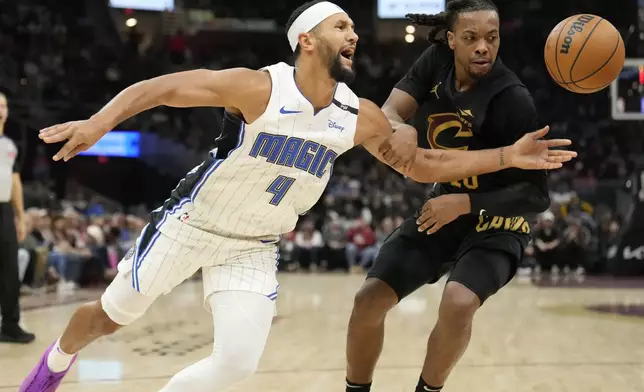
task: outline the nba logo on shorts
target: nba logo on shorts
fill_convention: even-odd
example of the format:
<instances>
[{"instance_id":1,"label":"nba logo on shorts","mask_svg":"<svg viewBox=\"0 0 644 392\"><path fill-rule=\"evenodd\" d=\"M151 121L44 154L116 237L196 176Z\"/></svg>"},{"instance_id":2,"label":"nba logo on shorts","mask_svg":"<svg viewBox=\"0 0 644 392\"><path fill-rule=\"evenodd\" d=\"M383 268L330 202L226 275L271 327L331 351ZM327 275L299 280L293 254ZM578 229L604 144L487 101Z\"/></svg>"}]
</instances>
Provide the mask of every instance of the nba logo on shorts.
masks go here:
<instances>
[{"instance_id":1,"label":"nba logo on shorts","mask_svg":"<svg viewBox=\"0 0 644 392\"><path fill-rule=\"evenodd\" d=\"M179 219L180 221L185 223L185 222L189 220L189 216L188 213L183 213Z\"/></svg>"}]
</instances>

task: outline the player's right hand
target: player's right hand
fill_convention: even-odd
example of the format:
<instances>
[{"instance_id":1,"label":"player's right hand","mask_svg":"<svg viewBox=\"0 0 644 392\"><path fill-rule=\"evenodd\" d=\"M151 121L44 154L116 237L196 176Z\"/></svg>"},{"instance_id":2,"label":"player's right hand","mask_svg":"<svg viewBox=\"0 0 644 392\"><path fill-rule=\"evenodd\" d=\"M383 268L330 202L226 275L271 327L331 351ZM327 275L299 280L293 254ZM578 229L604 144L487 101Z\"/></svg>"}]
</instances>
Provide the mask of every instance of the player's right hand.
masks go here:
<instances>
[{"instance_id":1,"label":"player's right hand","mask_svg":"<svg viewBox=\"0 0 644 392\"><path fill-rule=\"evenodd\" d=\"M62 159L66 162L81 152L86 151L106 134L109 130L94 120L88 119L89 120L74 121L52 126L41 130L39 136L44 142L50 144L68 140L53 158L54 162Z\"/></svg>"},{"instance_id":2,"label":"player's right hand","mask_svg":"<svg viewBox=\"0 0 644 392\"><path fill-rule=\"evenodd\" d=\"M387 140L387 141L380 146L379 151L387 162L395 168L410 169L414 162L416 155L418 145L417 138L417 133L415 128L408 125L404 125L396 130Z\"/></svg>"}]
</instances>

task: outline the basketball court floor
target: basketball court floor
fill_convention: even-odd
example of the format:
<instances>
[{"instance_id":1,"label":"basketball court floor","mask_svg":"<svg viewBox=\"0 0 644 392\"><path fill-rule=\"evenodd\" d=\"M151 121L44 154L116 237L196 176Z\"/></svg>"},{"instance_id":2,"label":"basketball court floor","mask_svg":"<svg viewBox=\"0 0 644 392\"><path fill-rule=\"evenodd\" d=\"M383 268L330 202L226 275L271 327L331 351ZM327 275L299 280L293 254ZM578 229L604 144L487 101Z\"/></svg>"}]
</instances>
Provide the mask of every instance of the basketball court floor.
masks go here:
<instances>
[{"instance_id":1,"label":"basketball court floor","mask_svg":"<svg viewBox=\"0 0 644 392\"><path fill-rule=\"evenodd\" d=\"M644 317L644 282L593 280L552 282L547 278L539 284L517 278L504 290L486 303L476 318L472 343L445 388L444 392L619 392L644 391ZM254 391L271 392L344 392L345 333L354 295L364 278L358 275L320 274L282 274L277 316L258 374L230 392ZM201 308L202 297L201 282L186 282L169 295L160 299L141 320L112 336L101 340L84 351L60 390L69 392L158 391L175 372L209 354L212 342L212 323L209 315ZM426 287L401 303L388 317L385 348L374 381L374 392L412 392L417 382L429 332L435 322L442 283ZM26 346L0 345L0 391L14 391L44 350L60 333L76 305L70 302L97 298L97 293L81 292L70 298L56 298L57 305L25 310L23 326L37 334L37 343Z\"/></svg>"}]
</instances>

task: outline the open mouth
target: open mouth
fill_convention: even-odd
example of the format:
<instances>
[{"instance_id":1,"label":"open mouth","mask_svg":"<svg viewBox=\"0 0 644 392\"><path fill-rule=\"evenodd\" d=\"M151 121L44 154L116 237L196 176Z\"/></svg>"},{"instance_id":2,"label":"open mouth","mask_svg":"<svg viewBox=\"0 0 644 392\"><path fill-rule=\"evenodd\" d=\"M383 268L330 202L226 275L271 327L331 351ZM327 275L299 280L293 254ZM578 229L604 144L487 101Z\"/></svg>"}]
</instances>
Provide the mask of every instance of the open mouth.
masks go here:
<instances>
[{"instance_id":1,"label":"open mouth","mask_svg":"<svg viewBox=\"0 0 644 392\"><path fill-rule=\"evenodd\" d=\"M346 49L345 49L340 52L340 55L344 58L349 61L353 61L354 54L355 52L355 48L351 47Z\"/></svg>"}]
</instances>

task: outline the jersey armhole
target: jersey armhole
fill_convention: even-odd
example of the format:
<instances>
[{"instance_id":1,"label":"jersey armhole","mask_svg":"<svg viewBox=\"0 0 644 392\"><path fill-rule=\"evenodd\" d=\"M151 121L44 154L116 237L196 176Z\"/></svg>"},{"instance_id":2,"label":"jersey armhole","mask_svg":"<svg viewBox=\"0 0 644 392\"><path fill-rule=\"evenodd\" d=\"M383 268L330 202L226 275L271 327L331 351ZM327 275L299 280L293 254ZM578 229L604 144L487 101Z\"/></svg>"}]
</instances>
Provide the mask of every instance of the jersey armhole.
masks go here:
<instances>
[{"instance_id":1,"label":"jersey armhole","mask_svg":"<svg viewBox=\"0 0 644 392\"><path fill-rule=\"evenodd\" d=\"M274 97L278 96L278 80L279 80L277 72L280 72L273 66L269 66L259 69L260 72L267 72L271 81L271 92L265 109L260 116L251 123L248 123L245 119L244 121L245 125L249 126L254 124L259 121L266 121L275 104Z\"/></svg>"}]
</instances>

